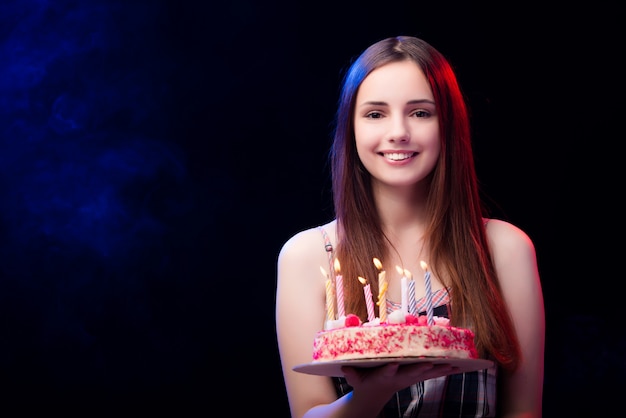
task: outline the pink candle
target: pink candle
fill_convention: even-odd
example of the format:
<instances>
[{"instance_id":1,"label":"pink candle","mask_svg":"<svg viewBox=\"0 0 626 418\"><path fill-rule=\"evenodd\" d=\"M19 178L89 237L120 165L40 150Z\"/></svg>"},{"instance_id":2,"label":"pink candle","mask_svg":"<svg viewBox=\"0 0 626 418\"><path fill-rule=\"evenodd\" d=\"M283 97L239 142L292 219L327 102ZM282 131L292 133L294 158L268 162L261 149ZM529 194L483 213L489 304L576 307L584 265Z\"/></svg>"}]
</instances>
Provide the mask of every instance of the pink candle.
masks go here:
<instances>
[{"instance_id":1,"label":"pink candle","mask_svg":"<svg viewBox=\"0 0 626 418\"><path fill-rule=\"evenodd\" d=\"M335 280L336 288L337 308L337 312L338 318L345 317L344 295L343 290L343 279L340 273L340 265L339 261L335 258L334 265L336 275Z\"/></svg>"},{"instance_id":2,"label":"pink candle","mask_svg":"<svg viewBox=\"0 0 626 418\"><path fill-rule=\"evenodd\" d=\"M358 277L358 279L361 283L365 285L364 288L364 294L366 303L368 318L368 322L372 322L375 318L375 314L373 298L371 291L371 288L369 283L366 284L366 280L362 277Z\"/></svg>"}]
</instances>

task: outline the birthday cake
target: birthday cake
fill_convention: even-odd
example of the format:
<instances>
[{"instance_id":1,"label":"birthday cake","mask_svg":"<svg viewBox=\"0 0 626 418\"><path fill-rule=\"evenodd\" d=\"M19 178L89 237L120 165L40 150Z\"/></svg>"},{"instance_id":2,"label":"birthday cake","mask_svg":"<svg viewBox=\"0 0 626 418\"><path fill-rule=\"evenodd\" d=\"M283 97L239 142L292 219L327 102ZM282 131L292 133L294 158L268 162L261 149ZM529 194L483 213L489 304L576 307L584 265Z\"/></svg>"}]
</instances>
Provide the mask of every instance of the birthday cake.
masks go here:
<instances>
[{"instance_id":1,"label":"birthday cake","mask_svg":"<svg viewBox=\"0 0 626 418\"><path fill-rule=\"evenodd\" d=\"M328 328L318 332L314 338L313 349L313 363L343 360L357 360L374 358L421 357L440 357L460 359L477 359L478 355L474 342L474 333L469 329L450 326L448 318L434 317L434 324L428 325L425 315L415 316L397 311L390 314L385 322L381 323L377 317L375 321L362 323L357 316L350 314L336 321Z\"/></svg>"},{"instance_id":2,"label":"birthday cake","mask_svg":"<svg viewBox=\"0 0 626 418\"><path fill-rule=\"evenodd\" d=\"M363 324L359 317L353 314L346 314L344 307L342 278L339 262L335 259L335 275L334 285L322 267L321 272L327 276L326 291L327 320L323 329L315 335L313 345L313 363L319 363L346 360L357 360L386 358L427 357L462 359L477 359L478 355L474 341L473 330L451 326L448 318L435 316L432 305L432 295L428 265L422 261L421 265L425 272L425 287L427 315L418 315L413 288L415 284L409 271L396 266L398 273L403 275L401 282L403 303L402 308L388 313L384 310L381 317L375 317L372 297L369 285L364 278L357 278L364 285L364 292L368 313L368 321ZM380 260L373 258L374 263L380 271L379 277L380 291L377 304L386 307L386 293L388 282ZM335 305L339 308L336 316L334 312Z\"/></svg>"}]
</instances>

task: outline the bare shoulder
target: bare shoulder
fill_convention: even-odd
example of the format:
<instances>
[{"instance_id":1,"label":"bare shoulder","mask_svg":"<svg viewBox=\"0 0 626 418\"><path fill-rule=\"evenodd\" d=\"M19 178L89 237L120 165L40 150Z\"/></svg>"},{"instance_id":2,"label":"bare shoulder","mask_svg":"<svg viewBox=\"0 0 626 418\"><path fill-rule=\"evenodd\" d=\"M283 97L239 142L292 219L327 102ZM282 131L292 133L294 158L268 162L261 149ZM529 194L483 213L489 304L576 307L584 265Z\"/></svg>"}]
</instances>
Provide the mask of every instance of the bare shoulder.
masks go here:
<instances>
[{"instance_id":1,"label":"bare shoulder","mask_svg":"<svg viewBox=\"0 0 626 418\"><path fill-rule=\"evenodd\" d=\"M324 237L319 227L313 227L301 231L295 234L284 243L279 254L279 262L289 262L302 263L306 264L312 261L319 263L320 257L323 260L326 255ZM334 246L334 221L322 226L328 235Z\"/></svg>"},{"instance_id":2,"label":"bare shoulder","mask_svg":"<svg viewBox=\"0 0 626 418\"><path fill-rule=\"evenodd\" d=\"M486 223L486 228L487 234L493 254L498 258L519 255L534 257L535 251L534 244L526 232L517 226L504 220L494 219L489 219Z\"/></svg>"},{"instance_id":3,"label":"bare shoulder","mask_svg":"<svg viewBox=\"0 0 626 418\"><path fill-rule=\"evenodd\" d=\"M540 291L540 284L535 247L527 233L517 226L503 220L491 219L487 223L487 233L493 260L501 285L506 296L512 300L523 300L522 295L526 294L528 298L538 299ZM513 304L517 302L509 302Z\"/></svg>"}]
</instances>

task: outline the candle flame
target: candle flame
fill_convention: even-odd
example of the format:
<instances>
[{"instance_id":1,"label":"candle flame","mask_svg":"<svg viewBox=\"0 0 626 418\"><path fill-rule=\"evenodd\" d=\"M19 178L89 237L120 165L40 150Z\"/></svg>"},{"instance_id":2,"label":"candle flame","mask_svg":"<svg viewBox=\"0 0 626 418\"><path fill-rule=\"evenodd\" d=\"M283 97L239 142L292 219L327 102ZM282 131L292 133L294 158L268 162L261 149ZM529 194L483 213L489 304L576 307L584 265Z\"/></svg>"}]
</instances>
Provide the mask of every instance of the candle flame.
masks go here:
<instances>
[{"instance_id":1,"label":"candle flame","mask_svg":"<svg viewBox=\"0 0 626 418\"><path fill-rule=\"evenodd\" d=\"M329 274L326 271L322 266L320 266L320 270L322 274L323 275L327 278L329 278Z\"/></svg>"},{"instance_id":2,"label":"candle flame","mask_svg":"<svg viewBox=\"0 0 626 418\"><path fill-rule=\"evenodd\" d=\"M360 276L358 276L358 280L359 280L361 284L365 285L367 282L368 281L364 278Z\"/></svg>"},{"instance_id":3,"label":"candle flame","mask_svg":"<svg viewBox=\"0 0 626 418\"><path fill-rule=\"evenodd\" d=\"M402 275L404 271L405 271L407 270L403 270L403 268L397 265L395 267L397 272Z\"/></svg>"},{"instance_id":4,"label":"candle flame","mask_svg":"<svg viewBox=\"0 0 626 418\"><path fill-rule=\"evenodd\" d=\"M382 265L381 261L377 258L374 257L373 260L373 262L377 269L380 270L382 269Z\"/></svg>"},{"instance_id":5,"label":"candle flame","mask_svg":"<svg viewBox=\"0 0 626 418\"><path fill-rule=\"evenodd\" d=\"M421 267L424 271L428 271L428 265L425 261L421 260L423 261L420 261L420 265Z\"/></svg>"},{"instance_id":6,"label":"candle flame","mask_svg":"<svg viewBox=\"0 0 626 418\"><path fill-rule=\"evenodd\" d=\"M337 273L341 272L340 271L340 265L339 260L335 258L334 263L334 268Z\"/></svg>"},{"instance_id":7,"label":"candle flame","mask_svg":"<svg viewBox=\"0 0 626 418\"><path fill-rule=\"evenodd\" d=\"M412 274L409 270L405 269L404 270L404 274L409 280L412 279Z\"/></svg>"}]
</instances>

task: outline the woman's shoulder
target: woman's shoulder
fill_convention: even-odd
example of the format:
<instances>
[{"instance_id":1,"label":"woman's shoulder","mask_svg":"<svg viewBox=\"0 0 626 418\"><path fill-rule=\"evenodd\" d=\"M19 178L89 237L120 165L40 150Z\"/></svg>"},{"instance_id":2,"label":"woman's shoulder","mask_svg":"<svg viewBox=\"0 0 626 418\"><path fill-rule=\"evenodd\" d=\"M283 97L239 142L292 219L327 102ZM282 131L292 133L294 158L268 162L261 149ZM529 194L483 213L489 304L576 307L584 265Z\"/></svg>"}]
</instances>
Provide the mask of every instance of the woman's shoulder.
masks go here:
<instances>
[{"instance_id":1,"label":"woman's shoulder","mask_svg":"<svg viewBox=\"0 0 626 418\"><path fill-rule=\"evenodd\" d=\"M332 246L335 244L335 220L326 224L312 227L300 231L291 236L283 245L280 251L280 258L287 257L291 259L310 260L313 254L325 254L326 244L324 234L325 232Z\"/></svg>"},{"instance_id":2,"label":"woman's shoulder","mask_svg":"<svg viewBox=\"0 0 626 418\"><path fill-rule=\"evenodd\" d=\"M499 244L504 245L523 245L521 246L533 245L532 241L527 233L518 226L510 222L504 220L493 218L484 219L487 234L490 240L493 240Z\"/></svg>"},{"instance_id":3,"label":"woman's shoulder","mask_svg":"<svg viewBox=\"0 0 626 418\"><path fill-rule=\"evenodd\" d=\"M494 256L496 263L506 261L508 265L511 262L524 262L533 261L535 257L535 248L533 242L527 233L518 226L508 221L497 219L486 219L485 222L487 234L491 250Z\"/></svg>"}]
</instances>

